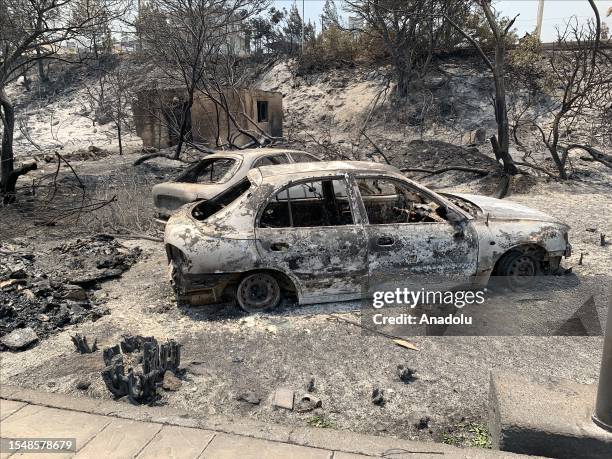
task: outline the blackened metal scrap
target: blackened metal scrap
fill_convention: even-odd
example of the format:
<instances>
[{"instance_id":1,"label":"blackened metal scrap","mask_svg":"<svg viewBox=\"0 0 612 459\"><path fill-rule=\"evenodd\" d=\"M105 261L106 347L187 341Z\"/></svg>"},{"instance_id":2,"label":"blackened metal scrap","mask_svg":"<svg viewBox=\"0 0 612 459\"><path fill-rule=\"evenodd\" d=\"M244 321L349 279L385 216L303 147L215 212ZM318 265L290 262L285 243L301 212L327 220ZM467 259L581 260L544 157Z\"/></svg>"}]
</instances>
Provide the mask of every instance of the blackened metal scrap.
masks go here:
<instances>
[{"instance_id":1,"label":"blackened metal scrap","mask_svg":"<svg viewBox=\"0 0 612 459\"><path fill-rule=\"evenodd\" d=\"M157 370L160 368L160 359L159 346L156 340L152 340L154 341L144 342L143 368L144 373L147 374Z\"/></svg>"},{"instance_id":2,"label":"blackened metal scrap","mask_svg":"<svg viewBox=\"0 0 612 459\"><path fill-rule=\"evenodd\" d=\"M150 402L158 398L157 389L163 379L164 373L168 370L176 373L180 365L180 351L181 345L172 340L160 345L154 337L126 336L120 344L103 350L103 358L107 366L102 372L102 377L109 391L117 398L127 396L132 403L140 404ZM127 354L143 348L142 363L142 372L130 368L126 374L122 351Z\"/></svg>"},{"instance_id":3,"label":"blackened metal scrap","mask_svg":"<svg viewBox=\"0 0 612 459\"><path fill-rule=\"evenodd\" d=\"M168 342L161 345L160 352L160 370L162 370L162 375L165 371L169 370L175 373L178 369L180 365L180 355L181 345L173 340L169 340Z\"/></svg>"},{"instance_id":4,"label":"blackened metal scrap","mask_svg":"<svg viewBox=\"0 0 612 459\"><path fill-rule=\"evenodd\" d=\"M129 353L143 350L144 346L144 343L153 341L156 339L153 337L145 337L138 335L125 335L120 343L121 349L123 353Z\"/></svg>"},{"instance_id":5,"label":"blackened metal scrap","mask_svg":"<svg viewBox=\"0 0 612 459\"><path fill-rule=\"evenodd\" d=\"M115 397L119 398L128 394L128 383L125 375L123 357L121 354L113 356L107 364L107 366L101 373L103 380L108 389ZM106 355L106 349L104 353Z\"/></svg>"},{"instance_id":6,"label":"blackened metal scrap","mask_svg":"<svg viewBox=\"0 0 612 459\"><path fill-rule=\"evenodd\" d=\"M77 352L82 353L80 354L92 353L98 350L97 342L97 338L94 338L93 346L92 344L91 347L88 343L87 337L83 335L77 334L71 337L71 339L76 348Z\"/></svg>"},{"instance_id":7,"label":"blackened metal scrap","mask_svg":"<svg viewBox=\"0 0 612 459\"><path fill-rule=\"evenodd\" d=\"M112 361L112 359L116 356L121 354L120 348L118 344L114 346L110 347L103 350L103 359L105 363L107 366L111 365Z\"/></svg>"}]
</instances>

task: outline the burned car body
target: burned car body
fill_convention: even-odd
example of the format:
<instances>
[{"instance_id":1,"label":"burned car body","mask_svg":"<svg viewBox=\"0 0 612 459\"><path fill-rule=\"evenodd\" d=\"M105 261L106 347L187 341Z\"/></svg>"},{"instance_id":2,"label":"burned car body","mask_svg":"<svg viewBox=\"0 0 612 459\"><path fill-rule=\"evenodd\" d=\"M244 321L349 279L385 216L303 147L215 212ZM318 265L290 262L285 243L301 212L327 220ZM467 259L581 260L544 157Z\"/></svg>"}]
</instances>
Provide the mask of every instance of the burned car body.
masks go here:
<instances>
[{"instance_id":1,"label":"burned car body","mask_svg":"<svg viewBox=\"0 0 612 459\"><path fill-rule=\"evenodd\" d=\"M250 169L267 165L283 164L319 161L318 157L302 151L273 148L260 148L235 151L222 152L211 154L191 166L171 182L165 182L154 186L152 192L158 218L158 223L165 224L169 216L180 207L185 204L199 200L212 198L243 180Z\"/></svg>"},{"instance_id":2,"label":"burned car body","mask_svg":"<svg viewBox=\"0 0 612 459\"><path fill-rule=\"evenodd\" d=\"M408 179L391 166L365 162L320 162L307 164L264 167L251 170L245 182L209 201L184 207L169 219L165 233L165 243L173 281L179 296L195 304L217 302L227 296L235 298L244 310L255 311L275 306L284 292L293 292L301 304L355 299L364 296L363 283L381 273L388 278L405 279L407 275L445 273L483 284L493 272L507 276L528 276L557 267L562 256L569 256L568 227L545 214L510 202L479 196L438 194Z\"/></svg>"}]
</instances>

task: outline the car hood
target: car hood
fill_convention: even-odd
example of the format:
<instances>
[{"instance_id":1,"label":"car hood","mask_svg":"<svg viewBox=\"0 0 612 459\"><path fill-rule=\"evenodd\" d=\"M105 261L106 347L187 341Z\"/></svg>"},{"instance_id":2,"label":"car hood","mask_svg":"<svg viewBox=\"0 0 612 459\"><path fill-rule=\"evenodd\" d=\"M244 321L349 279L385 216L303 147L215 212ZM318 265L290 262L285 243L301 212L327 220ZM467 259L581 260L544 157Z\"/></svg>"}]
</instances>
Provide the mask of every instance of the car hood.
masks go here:
<instances>
[{"instance_id":1,"label":"car hood","mask_svg":"<svg viewBox=\"0 0 612 459\"><path fill-rule=\"evenodd\" d=\"M528 220L564 224L556 218L545 213L505 199L500 199L478 195L454 193L452 195L466 200L478 206L483 212L482 218L486 218L500 220Z\"/></svg>"}]
</instances>

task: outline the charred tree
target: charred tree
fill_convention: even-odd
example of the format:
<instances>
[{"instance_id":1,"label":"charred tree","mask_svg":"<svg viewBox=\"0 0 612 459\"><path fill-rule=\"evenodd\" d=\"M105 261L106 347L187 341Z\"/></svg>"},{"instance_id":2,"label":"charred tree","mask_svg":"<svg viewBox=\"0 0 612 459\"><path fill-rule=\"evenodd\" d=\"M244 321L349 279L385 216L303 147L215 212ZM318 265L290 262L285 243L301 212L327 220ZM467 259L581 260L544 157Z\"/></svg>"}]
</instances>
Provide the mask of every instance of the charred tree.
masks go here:
<instances>
[{"instance_id":1,"label":"charred tree","mask_svg":"<svg viewBox=\"0 0 612 459\"><path fill-rule=\"evenodd\" d=\"M77 19L72 16L72 9L78 0L52 0L38 1L16 0L3 0L0 4L0 96L0 118L3 124L2 151L0 157L0 190L4 196L4 200L13 200L16 181L19 175L27 172L28 168L14 169L14 151L13 146L15 122L15 114L14 105L7 95L6 87L26 70L45 59L57 58L57 52L61 43L73 38L94 25L101 25L124 13L119 6L121 0L105 0L106 7L104 13L98 10L90 11Z\"/></svg>"},{"instance_id":2,"label":"charred tree","mask_svg":"<svg viewBox=\"0 0 612 459\"><path fill-rule=\"evenodd\" d=\"M498 135L491 138L492 149L497 159L502 162L504 171L508 176L517 174L518 170L509 151L509 141L510 137L507 105L506 104L506 95L505 72L507 37L517 17L504 24L499 22L491 8L490 3L486 0L478 0L493 36L495 52L494 61L491 61L477 40L473 37L450 17L446 14L444 17L463 37L467 39L478 52L482 60L489 70L493 78L495 92L493 102Z\"/></svg>"}]
</instances>

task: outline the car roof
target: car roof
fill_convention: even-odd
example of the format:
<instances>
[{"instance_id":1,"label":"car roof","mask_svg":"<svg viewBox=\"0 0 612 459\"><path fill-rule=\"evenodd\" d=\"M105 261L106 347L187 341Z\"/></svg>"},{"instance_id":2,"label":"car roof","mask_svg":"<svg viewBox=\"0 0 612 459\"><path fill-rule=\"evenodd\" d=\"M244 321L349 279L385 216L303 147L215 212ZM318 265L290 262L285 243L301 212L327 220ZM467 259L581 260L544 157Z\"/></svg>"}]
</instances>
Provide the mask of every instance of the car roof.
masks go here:
<instances>
[{"instance_id":1,"label":"car roof","mask_svg":"<svg viewBox=\"0 0 612 459\"><path fill-rule=\"evenodd\" d=\"M256 168L264 180L273 177L292 175L299 176L323 173L326 175L341 174L345 173L349 171L354 173L373 172L389 172L400 173L398 169L390 165L372 162L360 161L321 161L319 162L314 162L287 164L268 166L263 166ZM287 181L287 176L282 179Z\"/></svg>"},{"instance_id":2,"label":"car roof","mask_svg":"<svg viewBox=\"0 0 612 459\"><path fill-rule=\"evenodd\" d=\"M277 187L283 187L294 181L318 177L332 177L349 173L359 175L375 175L379 174L397 178L423 191L423 187L413 180L408 178L397 168L391 165L380 163L361 161L318 161L320 162L297 163L258 167L250 170L246 176L254 185L259 186L265 183ZM446 201L447 205L463 215L469 215L456 205L431 189L427 189L427 193L441 201Z\"/></svg>"},{"instance_id":3,"label":"car roof","mask_svg":"<svg viewBox=\"0 0 612 459\"><path fill-rule=\"evenodd\" d=\"M272 154L291 153L308 153L303 151L283 148L252 148L254 149L236 150L218 151L203 158L203 159L226 158L230 157L248 159L253 159Z\"/></svg>"}]
</instances>

